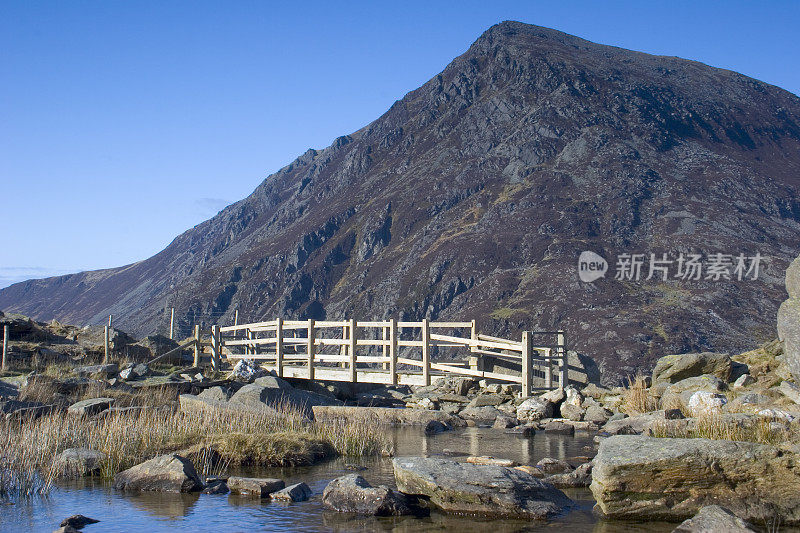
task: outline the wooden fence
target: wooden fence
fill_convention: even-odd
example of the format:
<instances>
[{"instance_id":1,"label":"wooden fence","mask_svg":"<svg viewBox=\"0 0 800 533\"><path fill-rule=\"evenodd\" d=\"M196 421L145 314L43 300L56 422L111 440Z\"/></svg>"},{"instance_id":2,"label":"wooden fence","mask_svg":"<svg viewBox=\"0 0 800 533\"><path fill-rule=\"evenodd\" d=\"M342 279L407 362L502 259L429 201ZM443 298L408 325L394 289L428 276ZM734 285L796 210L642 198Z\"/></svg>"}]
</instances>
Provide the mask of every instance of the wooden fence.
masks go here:
<instances>
[{"instance_id":1,"label":"wooden fence","mask_svg":"<svg viewBox=\"0 0 800 533\"><path fill-rule=\"evenodd\" d=\"M281 377L392 384L429 385L433 377L452 375L468 376L521 384L523 396L529 396L534 389L552 389L556 382L562 387L568 383L568 365L564 332L523 332L520 341L478 334L475 322L399 321L357 321L353 319L341 321L285 320L279 318L272 321L212 327L211 342L212 368L219 369L221 359L235 360L245 358L258 361ZM483 370L483 359L489 357L519 365L519 373L507 373ZM468 360L459 362L453 359L434 361L432 355L448 349L467 350ZM534 338L551 339L547 344L534 344ZM537 380L542 386L535 388Z\"/></svg>"}]
</instances>

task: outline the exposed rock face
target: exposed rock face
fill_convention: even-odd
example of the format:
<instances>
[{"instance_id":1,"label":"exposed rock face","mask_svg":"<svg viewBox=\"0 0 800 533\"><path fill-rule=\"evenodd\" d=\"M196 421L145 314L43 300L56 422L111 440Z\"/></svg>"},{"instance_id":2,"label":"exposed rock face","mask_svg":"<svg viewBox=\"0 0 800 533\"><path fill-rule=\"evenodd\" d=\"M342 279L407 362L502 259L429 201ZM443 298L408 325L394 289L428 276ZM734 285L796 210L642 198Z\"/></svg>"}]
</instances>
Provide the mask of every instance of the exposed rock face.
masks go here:
<instances>
[{"instance_id":1,"label":"exposed rock face","mask_svg":"<svg viewBox=\"0 0 800 533\"><path fill-rule=\"evenodd\" d=\"M613 436L602 441L594 461L591 489L601 512L612 518L642 520L682 520L693 516L705 505L722 504L740 517L753 521L772 514L772 508L781 518L781 524L800 524L800 464L795 456L772 446L751 443L697 439L664 439L639 436Z\"/></svg>"},{"instance_id":2,"label":"exposed rock face","mask_svg":"<svg viewBox=\"0 0 800 533\"><path fill-rule=\"evenodd\" d=\"M786 289L790 297L782 303L778 312L777 326L779 338L783 343L786 362L796 381L800 383L800 256L791 263L786 272L785 283Z\"/></svg>"},{"instance_id":3,"label":"exposed rock face","mask_svg":"<svg viewBox=\"0 0 800 533\"><path fill-rule=\"evenodd\" d=\"M738 517L726 509L717 505L709 505L700 509L696 516L681 523L672 533L755 533L756 531L752 525Z\"/></svg>"},{"instance_id":4,"label":"exposed rock face","mask_svg":"<svg viewBox=\"0 0 800 533\"><path fill-rule=\"evenodd\" d=\"M412 510L405 496L384 486L372 487L361 475L352 474L332 480L323 491L323 503L328 507L336 511L367 515L381 516L404 515L412 514Z\"/></svg>"},{"instance_id":5,"label":"exposed rock face","mask_svg":"<svg viewBox=\"0 0 800 533\"><path fill-rule=\"evenodd\" d=\"M732 362L728 354L705 352L703 353L694 353L669 355L661 358L657 361L652 373L653 384L664 382L669 384L678 382L684 379L704 375L713 375L727 382L731 374Z\"/></svg>"},{"instance_id":6,"label":"exposed rock face","mask_svg":"<svg viewBox=\"0 0 800 533\"><path fill-rule=\"evenodd\" d=\"M133 491L181 492L188 492L199 491L203 489L203 485L190 461L176 454L167 454L152 459L117 474L114 478L114 488L118 490Z\"/></svg>"},{"instance_id":7,"label":"exposed rock face","mask_svg":"<svg viewBox=\"0 0 800 533\"><path fill-rule=\"evenodd\" d=\"M741 352L753 345L752 331L772 326L778 305L786 297L774 274L785 270L800 229L800 99L788 92L736 73L672 57L654 56L596 44L554 30L506 21L491 28L439 74L398 101L379 119L323 149L311 149L265 180L246 198L178 237L158 255L126 267L20 283L0 291L0 307L44 319L54 317L75 323L91 323L111 313L123 328L137 335L148 334L164 323L164 296L168 292L181 320L212 315L229 324L237 308L241 317L384 318L478 319L480 331L517 338L522 330L566 328L572 349L595 356L608 381L654 364L656 354L714 350ZM770 274L755 281L625 281L613 279L616 256L625 253L644 253L643 279L651 253L676 260L679 250L766 256ZM578 281L576 260L583 250L594 250L610 262L611 272L591 284Z\"/></svg>"},{"instance_id":8,"label":"exposed rock face","mask_svg":"<svg viewBox=\"0 0 800 533\"><path fill-rule=\"evenodd\" d=\"M545 519L561 513L572 505L572 501L559 490L518 469L499 466L469 464L434 458L411 457L393 459L395 479L399 490L406 494L426 496L434 504L446 512L536 519Z\"/></svg>"}]
</instances>

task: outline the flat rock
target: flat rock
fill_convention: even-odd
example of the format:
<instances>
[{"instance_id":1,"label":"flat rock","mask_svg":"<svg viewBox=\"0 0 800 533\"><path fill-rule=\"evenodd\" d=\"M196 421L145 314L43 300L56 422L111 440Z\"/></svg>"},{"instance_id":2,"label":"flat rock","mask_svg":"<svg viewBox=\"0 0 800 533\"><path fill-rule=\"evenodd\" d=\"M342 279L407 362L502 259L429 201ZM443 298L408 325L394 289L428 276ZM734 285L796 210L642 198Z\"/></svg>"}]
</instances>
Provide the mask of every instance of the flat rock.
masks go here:
<instances>
[{"instance_id":1,"label":"flat rock","mask_svg":"<svg viewBox=\"0 0 800 533\"><path fill-rule=\"evenodd\" d=\"M218 495L228 494L230 491L227 485L226 481L219 480L212 482L208 483L206 487L202 491L203 494L207 494Z\"/></svg>"},{"instance_id":2,"label":"flat rock","mask_svg":"<svg viewBox=\"0 0 800 533\"><path fill-rule=\"evenodd\" d=\"M470 514L498 517L512 517L528 519L547 519L563 512L574 503L561 491L527 473L515 468L487 465L475 465L437 458L407 457L393 459L395 479L399 489L402 493L427 497L436 506L449 513Z\"/></svg>"},{"instance_id":3,"label":"flat rock","mask_svg":"<svg viewBox=\"0 0 800 533\"><path fill-rule=\"evenodd\" d=\"M726 509L717 505L709 505L701 508L699 512L692 518L686 520L674 529L672 533L755 533L756 531L752 525L738 517Z\"/></svg>"},{"instance_id":4,"label":"flat rock","mask_svg":"<svg viewBox=\"0 0 800 533\"><path fill-rule=\"evenodd\" d=\"M114 476L114 488L118 490L132 491L187 492L199 491L203 489L203 484L200 480L191 462L187 459L175 454L166 454L137 465Z\"/></svg>"},{"instance_id":5,"label":"flat rock","mask_svg":"<svg viewBox=\"0 0 800 533\"><path fill-rule=\"evenodd\" d=\"M547 476L543 480L560 489L569 488L588 487L592 480L592 463L588 462L578 466L574 470Z\"/></svg>"},{"instance_id":6,"label":"flat rock","mask_svg":"<svg viewBox=\"0 0 800 533\"><path fill-rule=\"evenodd\" d=\"M575 470L570 464L563 460L549 457L545 457L540 460L535 466L544 473L549 475L566 473Z\"/></svg>"},{"instance_id":7,"label":"flat rock","mask_svg":"<svg viewBox=\"0 0 800 533\"><path fill-rule=\"evenodd\" d=\"M70 448L64 450L55 457L53 461L53 465L54 471L58 473L59 477L75 478L98 474L103 463L106 459L106 454L102 452L93 450L86 448Z\"/></svg>"},{"instance_id":8,"label":"flat rock","mask_svg":"<svg viewBox=\"0 0 800 533\"><path fill-rule=\"evenodd\" d=\"M106 410L114 404L115 400L114 398L93 398L74 403L67 409L67 413L73 416L92 416Z\"/></svg>"},{"instance_id":9,"label":"flat rock","mask_svg":"<svg viewBox=\"0 0 800 533\"><path fill-rule=\"evenodd\" d=\"M780 516L782 524L790 525L800 523L800 466L794 454L783 452L777 447L755 443L698 439L659 438L617 435L602 440L594 462L591 489L600 511L612 519L677 521L692 517L704 506L722 502L739 517L750 521L761 520L767 511L763 502L768 502L773 512Z\"/></svg>"},{"instance_id":10,"label":"flat rock","mask_svg":"<svg viewBox=\"0 0 800 533\"><path fill-rule=\"evenodd\" d=\"M238 403L253 408L259 408L265 405L280 411L283 405L301 411L307 418L314 418L312 406L323 405L335 405L340 403L325 396L315 393L292 388L285 388L278 386L264 386L257 383L253 383L244 386L231 396L229 403L234 404ZM280 378L269 377L274 381Z\"/></svg>"},{"instance_id":11,"label":"flat rock","mask_svg":"<svg viewBox=\"0 0 800 533\"><path fill-rule=\"evenodd\" d=\"M570 435L574 434L575 430L574 425L567 423L563 421L555 420L550 420L545 426L544 431L547 433Z\"/></svg>"},{"instance_id":12,"label":"flat rock","mask_svg":"<svg viewBox=\"0 0 800 533\"><path fill-rule=\"evenodd\" d=\"M387 516L409 515L413 512L405 495L383 486L373 487L361 476L357 474L351 474L333 480L325 488L323 494L323 502L325 506L336 511L362 515Z\"/></svg>"},{"instance_id":13,"label":"flat rock","mask_svg":"<svg viewBox=\"0 0 800 533\"><path fill-rule=\"evenodd\" d=\"M458 413L458 416L467 420L472 420L478 423L492 425L498 417L505 417L506 413L492 406L485 406L483 407L469 407L465 408Z\"/></svg>"},{"instance_id":14,"label":"flat rock","mask_svg":"<svg viewBox=\"0 0 800 533\"><path fill-rule=\"evenodd\" d=\"M252 478L246 477L232 476L227 479L227 485L231 493L236 494L246 495L259 498L267 498L273 493L285 488L285 483L282 479L266 478Z\"/></svg>"},{"instance_id":15,"label":"flat rock","mask_svg":"<svg viewBox=\"0 0 800 533\"><path fill-rule=\"evenodd\" d=\"M291 485L270 494L270 498L275 500L295 502L300 502L305 501L311 498L313 494L313 492L307 484L303 482Z\"/></svg>"}]
</instances>

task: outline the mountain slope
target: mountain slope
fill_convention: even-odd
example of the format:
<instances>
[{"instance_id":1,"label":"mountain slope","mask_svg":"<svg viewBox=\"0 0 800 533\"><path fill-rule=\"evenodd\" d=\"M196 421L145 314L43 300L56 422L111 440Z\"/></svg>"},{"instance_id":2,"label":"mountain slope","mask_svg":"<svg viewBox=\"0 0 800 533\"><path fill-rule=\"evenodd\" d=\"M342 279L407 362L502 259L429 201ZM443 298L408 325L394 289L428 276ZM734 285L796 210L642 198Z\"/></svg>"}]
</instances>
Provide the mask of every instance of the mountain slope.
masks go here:
<instances>
[{"instance_id":1,"label":"mountain slope","mask_svg":"<svg viewBox=\"0 0 800 533\"><path fill-rule=\"evenodd\" d=\"M319 151L310 150L260 184L251 195L176 238L164 251L142 262L120 268L24 282L0 291L0 309L71 322L93 322L113 313L120 327L140 335L159 328L172 305L183 320L228 323L237 307L245 320L265 317L476 318L482 330L517 336L522 329L566 328L571 347L596 358L609 381L648 366L663 353L693 350L741 350L774 336L774 318L783 294L782 271L800 248L800 98L743 75L676 58L656 56L595 44L554 30L507 21L491 28L440 74L406 96L373 123ZM680 252L761 254L767 258L759 279L746 281L620 281L613 279L614 258L620 253L652 253L676 257ZM612 263L607 277L589 284L578 281L576 260L583 249L598 252Z\"/></svg>"}]
</instances>

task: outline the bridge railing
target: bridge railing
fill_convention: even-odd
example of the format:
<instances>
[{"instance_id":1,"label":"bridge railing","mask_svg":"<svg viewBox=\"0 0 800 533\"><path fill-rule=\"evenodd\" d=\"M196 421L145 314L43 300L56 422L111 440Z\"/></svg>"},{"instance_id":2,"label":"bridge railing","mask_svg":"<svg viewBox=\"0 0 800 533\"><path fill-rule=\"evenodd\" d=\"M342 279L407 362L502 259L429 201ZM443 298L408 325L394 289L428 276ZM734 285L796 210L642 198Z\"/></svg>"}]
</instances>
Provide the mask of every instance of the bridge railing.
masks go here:
<instances>
[{"instance_id":1,"label":"bridge railing","mask_svg":"<svg viewBox=\"0 0 800 533\"><path fill-rule=\"evenodd\" d=\"M396 384L431 384L432 376L451 375L469 376L521 384L523 396L529 396L536 380L543 381L544 388L551 389L555 380L561 387L568 383L568 364L563 332L524 332L520 341L478 334L475 322L415 321L358 321L353 319L340 321L288 320L278 319L270 321L212 327L212 367L219 368L221 358L232 360L245 358L258 361L281 377ZM432 355L445 349L467 349L470 356L468 361L434 361ZM520 366L519 374L485 370L483 363L487 357ZM534 345L534 337L552 339L548 345Z\"/></svg>"}]
</instances>

